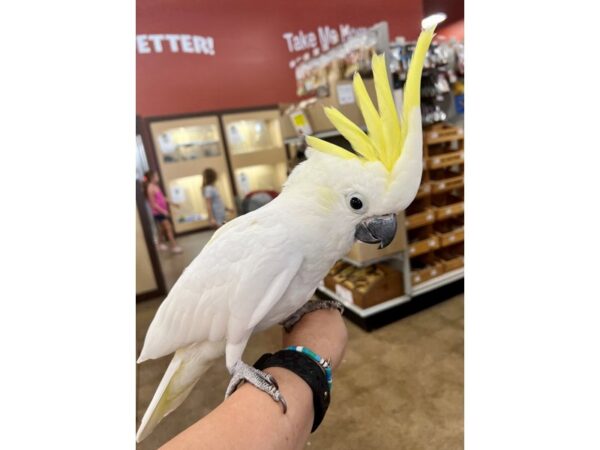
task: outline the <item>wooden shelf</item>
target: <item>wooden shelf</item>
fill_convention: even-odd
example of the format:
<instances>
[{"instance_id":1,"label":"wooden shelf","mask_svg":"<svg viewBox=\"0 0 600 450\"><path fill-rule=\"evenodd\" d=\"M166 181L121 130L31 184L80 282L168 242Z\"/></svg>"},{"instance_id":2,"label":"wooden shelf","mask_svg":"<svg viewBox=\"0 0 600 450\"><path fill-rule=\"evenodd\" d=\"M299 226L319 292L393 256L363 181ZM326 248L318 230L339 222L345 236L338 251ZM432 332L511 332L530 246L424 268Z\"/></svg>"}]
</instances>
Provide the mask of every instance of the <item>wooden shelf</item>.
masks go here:
<instances>
[{"instance_id":1,"label":"wooden shelf","mask_svg":"<svg viewBox=\"0 0 600 450\"><path fill-rule=\"evenodd\" d=\"M464 268L460 268L443 274L438 277L429 280L421 284L414 287L412 295L414 296L422 294L458 280L464 277Z\"/></svg>"},{"instance_id":2,"label":"wooden shelf","mask_svg":"<svg viewBox=\"0 0 600 450\"><path fill-rule=\"evenodd\" d=\"M409 244L408 249L410 257L414 257L437 249L440 247L439 238L436 236L430 236L422 240Z\"/></svg>"},{"instance_id":3,"label":"wooden shelf","mask_svg":"<svg viewBox=\"0 0 600 450\"><path fill-rule=\"evenodd\" d=\"M434 278L419 285L414 288L412 295L405 295L391 299L381 303L365 309L359 307L354 304L347 301L339 296L333 291L321 284L318 288L319 291L325 294L329 297L340 301L347 308L362 318L366 318L408 302L412 300L417 296L443 286L454 282L464 277L464 269L461 268L444 274L438 277Z\"/></svg>"},{"instance_id":4,"label":"wooden shelf","mask_svg":"<svg viewBox=\"0 0 600 450\"><path fill-rule=\"evenodd\" d=\"M427 167L430 169L436 169L448 167L453 165L462 164L464 163L464 150L454 151L442 155L432 156L427 159Z\"/></svg>"},{"instance_id":5,"label":"wooden shelf","mask_svg":"<svg viewBox=\"0 0 600 450\"><path fill-rule=\"evenodd\" d=\"M378 304L365 309L361 308L354 304L347 301L326 287L324 286L319 286L318 290L324 293L328 296L339 301L347 308L361 317L365 318L406 302L411 298L407 295L400 296Z\"/></svg>"},{"instance_id":6,"label":"wooden shelf","mask_svg":"<svg viewBox=\"0 0 600 450\"><path fill-rule=\"evenodd\" d=\"M434 181L430 181L432 193L439 193L444 192L460 187L464 186L464 175Z\"/></svg>"},{"instance_id":7,"label":"wooden shelf","mask_svg":"<svg viewBox=\"0 0 600 450\"><path fill-rule=\"evenodd\" d=\"M464 202L456 203L444 206L440 206L435 208L435 214L436 220L442 220L454 216L464 213Z\"/></svg>"}]
</instances>

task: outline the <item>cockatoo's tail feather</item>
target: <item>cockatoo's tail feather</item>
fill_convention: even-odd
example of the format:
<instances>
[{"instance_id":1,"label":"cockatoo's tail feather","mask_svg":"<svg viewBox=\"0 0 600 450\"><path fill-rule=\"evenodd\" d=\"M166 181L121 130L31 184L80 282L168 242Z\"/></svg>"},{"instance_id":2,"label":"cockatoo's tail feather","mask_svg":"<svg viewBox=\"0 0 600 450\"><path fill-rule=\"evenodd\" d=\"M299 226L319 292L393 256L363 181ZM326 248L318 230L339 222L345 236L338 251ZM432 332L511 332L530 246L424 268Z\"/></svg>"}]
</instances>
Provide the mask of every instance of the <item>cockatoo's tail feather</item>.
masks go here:
<instances>
[{"instance_id":1,"label":"cockatoo's tail feather","mask_svg":"<svg viewBox=\"0 0 600 450\"><path fill-rule=\"evenodd\" d=\"M193 344L183 349L177 350L168 367L144 415L136 436L137 443L149 435L160 421L178 407L187 397L197 382L210 366L214 360L224 353L225 342L211 342L207 341L199 344Z\"/></svg>"},{"instance_id":2,"label":"cockatoo's tail feather","mask_svg":"<svg viewBox=\"0 0 600 450\"><path fill-rule=\"evenodd\" d=\"M381 162L390 173L393 169L395 164L399 159L407 137L413 109L420 107L420 85L423 63L434 33L435 25L422 31L413 54L405 85L402 118L401 125L396 109L387 73L385 55L373 55L372 67L379 111L378 112L368 94L360 74L355 73L353 83L356 99L368 129L368 136L363 130L334 108L325 108L325 113L334 126L350 143L356 154L336 145L312 136L307 136L307 144L316 150L346 159L356 158L360 160Z\"/></svg>"}]
</instances>

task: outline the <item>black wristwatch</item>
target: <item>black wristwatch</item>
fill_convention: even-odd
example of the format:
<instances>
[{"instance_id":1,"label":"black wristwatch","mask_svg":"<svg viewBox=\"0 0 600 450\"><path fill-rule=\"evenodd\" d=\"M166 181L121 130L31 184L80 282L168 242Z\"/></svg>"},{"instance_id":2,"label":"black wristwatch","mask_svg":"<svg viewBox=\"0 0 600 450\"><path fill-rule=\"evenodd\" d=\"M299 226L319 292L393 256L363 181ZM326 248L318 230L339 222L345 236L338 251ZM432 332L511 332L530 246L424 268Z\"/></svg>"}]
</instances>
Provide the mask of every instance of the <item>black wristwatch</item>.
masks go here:
<instances>
[{"instance_id":1,"label":"black wristwatch","mask_svg":"<svg viewBox=\"0 0 600 450\"><path fill-rule=\"evenodd\" d=\"M291 350L282 350L273 354L267 353L260 357L254 365L255 368L261 370L272 367L280 367L290 370L304 380L309 386L313 393L314 419L311 432L315 431L322 421L330 403L331 394L325 371L318 363L305 354Z\"/></svg>"}]
</instances>

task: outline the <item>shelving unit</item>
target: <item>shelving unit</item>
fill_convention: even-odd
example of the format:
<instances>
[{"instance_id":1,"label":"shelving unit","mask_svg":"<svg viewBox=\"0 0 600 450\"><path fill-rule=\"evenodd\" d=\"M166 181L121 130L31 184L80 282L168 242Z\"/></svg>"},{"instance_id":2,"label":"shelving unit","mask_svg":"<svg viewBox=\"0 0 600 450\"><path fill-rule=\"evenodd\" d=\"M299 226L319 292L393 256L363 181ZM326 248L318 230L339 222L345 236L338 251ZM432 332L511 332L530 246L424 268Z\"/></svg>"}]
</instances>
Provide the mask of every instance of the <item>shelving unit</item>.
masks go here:
<instances>
[{"instance_id":1,"label":"shelving unit","mask_svg":"<svg viewBox=\"0 0 600 450\"><path fill-rule=\"evenodd\" d=\"M409 246L409 252L411 259L411 281L414 286L414 292L419 292L420 285L428 285L438 279L442 279L445 272L456 270L463 265L463 251L460 244L464 239L464 137L462 129L445 124L436 124L425 129L423 136L424 169L421 194L409 207L406 212Z\"/></svg>"},{"instance_id":2,"label":"shelving unit","mask_svg":"<svg viewBox=\"0 0 600 450\"><path fill-rule=\"evenodd\" d=\"M227 144L227 149L237 193L237 202L240 206L244 198L251 192L262 191L279 192L287 176L287 157L281 133L279 109L262 109L264 110L248 111L221 115L225 137Z\"/></svg>"},{"instance_id":3,"label":"shelving unit","mask_svg":"<svg viewBox=\"0 0 600 450\"><path fill-rule=\"evenodd\" d=\"M170 202L178 204L179 208L170 207L175 233L183 233L202 229L209 226L206 204L202 197L202 173L207 168L213 168L218 174L216 186L227 208L234 209L233 191L230 183L225 151L217 115L191 117L150 121L149 128L155 153L154 158L157 161L164 190Z\"/></svg>"}]
</instances>

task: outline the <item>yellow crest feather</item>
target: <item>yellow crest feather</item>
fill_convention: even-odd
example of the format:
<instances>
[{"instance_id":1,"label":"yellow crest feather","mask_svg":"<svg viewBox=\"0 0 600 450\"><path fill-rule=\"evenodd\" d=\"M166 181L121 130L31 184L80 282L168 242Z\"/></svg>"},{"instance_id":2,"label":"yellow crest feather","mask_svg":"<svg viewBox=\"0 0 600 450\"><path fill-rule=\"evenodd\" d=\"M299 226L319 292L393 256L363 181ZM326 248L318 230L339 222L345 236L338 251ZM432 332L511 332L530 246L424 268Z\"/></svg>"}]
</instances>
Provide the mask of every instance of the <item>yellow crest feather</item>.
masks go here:
<instances>
[{"instance_id":1,"label":"yellow crest feather","mask_svg":"<svg viewBox=\"0 0 600 450\"><path fill-rule=\"evenodd\" d=\"M350 143L353 149L363 157L368 160L376 159L377 152L370 138L355 124L335 108L330 107L326 107L324 111L326 115L336 128Z\"/></svg>"},{"instance_id":2,"label":"yellow crest feather","mask_svg":"<svg viewBox=\"0 0 600 450\"><path fill-rule=\"evenodd\" d=\"M362 79L358 73L354 74L353 85L358 105L367 126L368 135L340 112L334 108L325 108L325 113L334 126L349 142L358 155L334 144L311 136L307 136L307 144L314 149L328 154L346 159L361 158L367 161L379 161L391 172L396 162L400 157L408 132L408 123L412 110L416 107L420 107L420 85L422 69L426 54L433 37L435 25L422 31L417 42L411 61L404 89L402 127L398 116L389 82L384 54L373 56L372 63L373 75L379 112L375 108Z\"/></svg>"}]
</instances>

